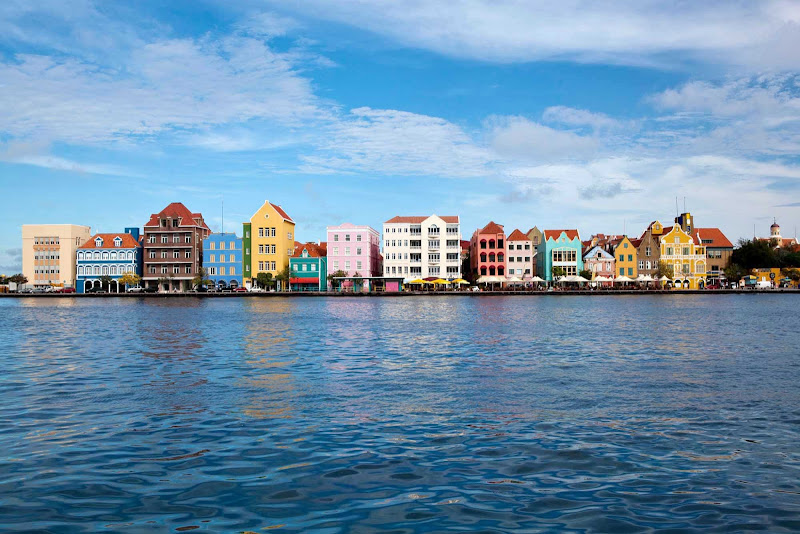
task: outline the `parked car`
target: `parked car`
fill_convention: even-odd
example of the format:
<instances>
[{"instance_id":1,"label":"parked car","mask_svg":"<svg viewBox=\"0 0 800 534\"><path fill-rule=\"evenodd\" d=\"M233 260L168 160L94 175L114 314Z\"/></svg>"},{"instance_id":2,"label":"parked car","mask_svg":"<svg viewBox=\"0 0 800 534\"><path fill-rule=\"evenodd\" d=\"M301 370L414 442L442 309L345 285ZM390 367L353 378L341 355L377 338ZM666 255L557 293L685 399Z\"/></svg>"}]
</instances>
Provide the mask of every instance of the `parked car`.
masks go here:
<instances>
[{"instance_id":1,"label":"parked car","mask_svg":"<svg viewBox=\"0 0 800 534\"><path fill-rule=\"evenodd\" d=\"M49 288L34 288L32 292L35 293L44 293L51 292L47 289Z\"/></svg>"},{"instance_id":2,"label":"parked car","mask_svg":"<svg viewBox=\"0 0 800 534\"><path fill-rule=\"evenodd\" d=\"M244 287L239 287L233 290L235 292L247 292L248 290Z\"/></svg>"},{"instance_id":3,"label":"parked car","mask_svg":"<svg viewBox=\"0 0 800 534\"><path fill-rule=\"evenodd\" d=\"M235 291L240 291L242 290L252 292L263 292L265 291L261 288L256 286L254 286L249 289L242 287L237 288Z\"/></svg>"},{"instance_id":4,"label":"parked car","mask_svg":"<svg viewBox=\"0 0 800 534\"><path fill-rule=\"evenodd\" d=\"M140 286L135 286L127 288L126 292L129 293L140 293L145 292L145 288L144 288Z\"/></svg>"},{"instance_id":5,"label":"parked car","mask_svg":"<svg viewBox=\"0 0 800 534\"><path fill-rule=\"evenodd\" d=\"M75 288L71 287L63 287L65 288L60 288L55 291L57 293L74 293L76 292Z\"/></svg>"},{"instance_id":6,"label":"parked car","mask_svg":"<svg viewBox=\"0 0 800 534\"><path fill-rule=\"evenodd\" d=\"M90 288L85 292L88 294L104 294L108 292L102 287L92 287L94 288Z\"/></svg>"},{"instance_id":7,"label":"parked car","mask_svg":"<svg viewBox=\"0 0 800 534\"><path fill-rule=\"evenodd\" d=\"M204 293L208 292L208 289L205 287L197 287L192 290L194 292L200 293Z\"/></svg>"},{"instance_id":8,"label":"parked car","mask_svg":"<svg viewBox=\"0 0 800 534\"><path fill-rule=\"evenodd\" d=\"M20 290L19 289L19 293L34 293L34 289L32 288L24 288Z\"/></svg>"},{"instance_id":9,"label":"parked car","mask_svg":"<svg viewBox=\"0 0 800 534\"><path fill-rule=\"evenodd\" d=\"M709 285L705 287L710 290L716 290L721 289L721 288L720 284L709 284Z\"/></svg>"},{"instance_id":10,"label":"parked car","mask_svg":"<svg viewBox=\"0 0 800 534\"><path fill-rule=\"evenodd\" d=\"M764 280L760 280L756 282L755 288L758 289L771 289L772 287L772 282Z\"/></svg>"},{"instance_id":11,"label":"parked car","mask_svg":"<svg viewBox=\"0 0 800 534\"><path fill-rule=\"evenodd\" d=\"M145 293L156 293L158 292L158 288L157 287L149 286L150 287L145 287L143 291Z\"/></svg>"}]
</instances>

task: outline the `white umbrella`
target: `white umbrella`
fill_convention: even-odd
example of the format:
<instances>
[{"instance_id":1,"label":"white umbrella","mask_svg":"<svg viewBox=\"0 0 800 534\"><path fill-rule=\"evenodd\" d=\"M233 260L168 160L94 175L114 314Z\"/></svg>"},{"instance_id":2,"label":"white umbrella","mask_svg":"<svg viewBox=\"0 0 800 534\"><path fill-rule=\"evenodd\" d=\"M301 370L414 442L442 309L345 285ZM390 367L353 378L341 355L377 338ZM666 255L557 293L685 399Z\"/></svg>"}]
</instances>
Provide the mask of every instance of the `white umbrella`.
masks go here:
<instances>
[{"instance_id":1,"label":"white umbrella","mask_svg":"<svg viewBox=\"0 0 800 534\"><path fill-rule=\"evenodd\" d=\"M616 283L620 283L633 282L634 280L626 276L623 275L618 277L613 281Z\"/></svg>"},{"instance_id":2,"label":"white umbrella","mask_svg":"<svg viewBox=\"0 0 800 534\"><path fill-rule=\"evenodd\" d=\"M636 281L641 282L651 282L655 280L649 275L645 274L639 274L639 275L636 279Z\"/></svg>"},{"instance_id":3,"label":"white umbrella","mask_svg":"<svg viewBox=\"0 0 800 534\"><path fill-rule=\"evenodd\" d=\"M544 282L545 280L537 276L535 276L530 280L533 282Z\"/></svg>"},{"instance_id":4,"label":"white umbrella","mask_svg":"<svg viewBox=\"0 0 800 534\"><path fill-rule=\"evenodd\" d=\"M506 282L515 283L521 283L523 280L516 276L511 276L506 279Z\"/></svg>"},{"instance_id":5,"label":"white umbrella","mask_svg":"<svg viewBox=\"0 0 800 534\"><path fill-rule=\"evenodd\" d=\"M596 282L609 282L613 280L604 276L600 275L601 276L597 276L594 280Z\"/></svg>"},{"instance_id":6,"label":"white umbrella","mask_svg":"<svg viewBox=\"0 0 800 534\"><path fill-rule=\"evenodd\" d=\"M571 275L569 276L563 277L558 281L565 282L588 282L588 280L581 276Z\"/></svg>"}]
</instances>

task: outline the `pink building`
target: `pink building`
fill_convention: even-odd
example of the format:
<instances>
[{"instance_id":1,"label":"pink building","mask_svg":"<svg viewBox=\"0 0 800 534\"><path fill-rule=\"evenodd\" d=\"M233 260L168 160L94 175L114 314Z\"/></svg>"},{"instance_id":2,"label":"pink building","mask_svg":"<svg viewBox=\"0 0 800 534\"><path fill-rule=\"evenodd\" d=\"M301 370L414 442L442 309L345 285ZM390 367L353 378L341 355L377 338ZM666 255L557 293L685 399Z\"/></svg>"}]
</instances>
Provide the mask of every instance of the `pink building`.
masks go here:
<instances>
[{"instance_id":1,"label":"pink building","mask_svg":"<svg viewBox=\"0 0 800 534\"><path fill-rule=\"evenodd\" d=\"M329 275L340 270L345 272L347 276L378 277L383 276L382 258L380 252L380 233L369 226L359 226L347 223L337 226L327 226L327 249L328 259L327 270ZM364 289L370 291L372 282L365 280ZM345 287L353 284L351 282L347 282Z\"/></svg>"},{"instance_id":2,"label":"pink building","mask_svg":"<svg viewBox=\"0 0 800 534\"><path fill-rule=\"evenodd\" d=\"M472 271L480 276L498 276L502 277L506 275L505 235L503 227L491 221L483 228L475 231L470 242L470 261Z\"/></svg>"}]
</instances>

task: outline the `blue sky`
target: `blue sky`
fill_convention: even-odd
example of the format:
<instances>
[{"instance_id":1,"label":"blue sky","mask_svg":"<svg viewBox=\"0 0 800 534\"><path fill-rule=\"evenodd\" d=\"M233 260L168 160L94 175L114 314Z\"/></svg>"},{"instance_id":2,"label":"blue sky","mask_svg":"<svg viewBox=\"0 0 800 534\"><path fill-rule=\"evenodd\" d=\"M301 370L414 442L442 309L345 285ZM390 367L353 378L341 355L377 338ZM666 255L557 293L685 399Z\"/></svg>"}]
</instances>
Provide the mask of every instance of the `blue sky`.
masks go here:
<instances>
[{"instance_id":1,"label":"blue sky","mask_svg":"<svg viewBox=\"0 0 800 534\"><path fill-rule=\"evenodd\" d=\"M492 219L508 229L577 227L585 237L596 232L639 234L652 219L672 220L677 195L703 226L720 226L731 239L767 234L772 217L777 217L786 235L794 234L800 215L800 2L783 0L748 2L588 2L565 0L548 7L525 1L336 1L272 2L267 0L166 2L58 1L7 0L0 5L0 178L6 192L0 216L0 273L19 272L22 223L71 223L91 225L93 233L140 225L169 202L180 201L204 215L215 232L221 229L221 203L225 203L225 230L241 233L241 224L267 199L280 204L296 219L299 240L324 240L324 226L348 221L377 227L396 214L461 214L464 238Z\"/></svg>"}]
</instances>

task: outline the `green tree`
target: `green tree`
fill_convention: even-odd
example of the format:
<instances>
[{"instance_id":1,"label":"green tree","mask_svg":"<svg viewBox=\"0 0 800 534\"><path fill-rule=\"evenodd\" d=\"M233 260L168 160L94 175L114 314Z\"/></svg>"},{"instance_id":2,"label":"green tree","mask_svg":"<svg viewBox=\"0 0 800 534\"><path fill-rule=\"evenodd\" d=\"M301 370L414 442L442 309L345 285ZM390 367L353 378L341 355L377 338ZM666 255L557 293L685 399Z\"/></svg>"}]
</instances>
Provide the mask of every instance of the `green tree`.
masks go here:
<instances>
[{"instance_id":1,"label":"green tree","mask_svg":"<svg viewBox=\"0 0 800 534\"><path fill-rule=\"evenodd\" d=\"M270 289L275 283L272 273L259 272L256 277L256 285L263 289Z\"/></svg>"},{"instance_id":2,"label":"green tree","mask_svg":"<svg viewBox=\"0 0 800 534\"><path fill-rule=\"evenodd\" d=\"M102 275L100 278L101 283L101 287L106 291L110 291L110 284L113 280L111 276L107 275Z\"/></svg>"},{"instance_id":3,"label":"green tree","mask_svg":"<svg viewBox=\"0 0 800 534\"><path fill-rule=\"evenodd\" d=\"M657 265L656 271L659 278L663 278L666 277L671 279L674 278L674 270L672 265L660 260Z\"/></svg>"},{"instance_id":4,"label":"green tree","mask_svg":"<svg viewBox=\"0 0 800 534\"><path fill-rule=\"evenodd\" d=\"M141 277L137 274L132 272L128 272L120 276L119 283L123 284L127 287L125 288L137 286L141 283Z\"/></svg>"},{"instance_id":5,"label":"green tree","mask_svg":"<svg viewBox=\"0 0 800 534\"><path fill-rule=\"evenodd\" d=\"M555 280L557 280L565 276L566 276L566 270L562 267L558 266L554 266L551 271L552 275Z\"/></svg>"},{"instance_id":6,"label":"green tree","mask_svg":"<svg viewBox=\"0 0 800 534\"><path fill-rule=\"evenodd\" d=\"M591 280L592 278L592 271L588 270L589 269L585 269L580 271L579 275L584 278L588 279L586 280Z\"/></svg>"},{"instance_id":7,"label":"green tree","mask_svg":"<svg viewBox=\"0 0 800 534\"><path fill-rule=\"evenodd\" d=\"M200 267L192 280L193 287L204 287L208 285L213 283L213 281L208 279L208 272L206 268Z\"/></svg>"},{"instance_id":8,"label":"green tree","mask_svg":"<svg viewBox=\"0 0 800 534\"><path fill-rule=\"evenodd\" d=\"M758 268L765 268L780 267L780 260L774 248L770 246L770 242L755 239L753 240L740 240L737 248L734 249L730 261L740 266L747 271Z\"/></svg>"},{"instance_id":9,"label":"green tree","mask_svg":"<svg viewBox=\"0 0 800 534\"><path fill-rule=\"evenodd\" d=\"M723 271L724 276L729 283L738 282L746 273L745 269L744 269L739 265L735 263L730 263Z\"/></svg>"},{"instance_id":10,"label":"green tree","mask_svg":"<svg viewBox=\"0 0 800 534\"><path fill-rule=\"evenodd\" d=\"M341 285L342 280L336 280L336 278L340 278L348 276L346 272L342 270L337 270L327 276L327 280L331 283L332 287L334 290L338 289Z\"/></svg>"},{"instance_id":11,"label":"green tree","mask_svg":"<svg viewBox=\"0 0 800 534\"><path fill-rule=\"evenodd\" d=\"M275 280L281 282L282 290L284 287L290 290L290 279L295 276L296 273L292 270L290 265L287 264L275 277Z\"/></svg>"},{"instance_id":12,"label":"green tree","mask_svg":"<svg viewBox=\"0 0 800 534\"><path fill-rule=\"evenodd\" d=\"M26 284L28 281L27 277L21 273L20 273L13 275L7 279L9 282L13 282L17 285L17 289L19 289L19 286Z\"/></svg>"},{"instance_id":13,"label":"green tree","mask_svg":"<svg viewBox=\"0 0 800 534\"><path fill-rule=\"evenodd\" d=\"M0 275L0 285L4 285L8 284L8 278L4 275Z\"/></svg>"}]
</instances>

